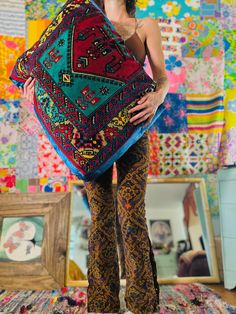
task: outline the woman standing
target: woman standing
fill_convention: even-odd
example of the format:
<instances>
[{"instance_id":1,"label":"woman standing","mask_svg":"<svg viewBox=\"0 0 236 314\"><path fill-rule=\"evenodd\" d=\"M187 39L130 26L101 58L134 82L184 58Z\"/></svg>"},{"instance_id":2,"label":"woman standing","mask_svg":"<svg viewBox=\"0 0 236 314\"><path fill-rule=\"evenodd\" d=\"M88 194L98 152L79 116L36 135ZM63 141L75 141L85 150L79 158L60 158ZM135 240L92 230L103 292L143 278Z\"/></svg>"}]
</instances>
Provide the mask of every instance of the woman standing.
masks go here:
<instances>
[{"instance_id":1,"label":"woman standing","mask_svg":"<svg viewBox=\"0 0 236 314\"><path fill-rule=\"evenodd\" d=\"M125 300L128 309L135 314L151 314L158 311L159 297L159 289L157 284L155 263L151 246L148 235L145 213L144 203L149 161L149 144L147 131L141 139L137 142L116 162L117 172L117 191L116 198L117 209L114 205L112 185L112 167L94 181L86 182L85 184L92 215L92 221L89 240L88 289L88 312L103 313L118 313L120 308L119 299L120 283L115 229L116 209L118 215L125 255L126 287ZM129 111L133 115L130 121L136 125L144 121L150 123L159 105L163 102L168 90L168 82L165 71L164 57L162 52L160 31L157 23L153 18L138 19L134 18L135 10L135 0L97 0L97 2L122 38L133 53L137 60L143 64L147 54L148 56L154 79L157 83L156 91L147 94L139 100L138 105Z\"/></svg>"},{"instance_id":2,"label":"woman standing","mask_svg":"<svg viewBox=\"0 0 236 314\"><path fill-rule=\"evenodd\" d=\"M115 228L116 222L116 211L119 220L125 256L126 288L125 299L127 308L134 314L152 314L158 311L159 299L159 289L156 277L156 267L147 228L144 202L147 180L147 174L149 163L149 148L148 134L147 132L116 162L117 172L117 181L116 208L114 204L112 182L113 166L96 179L85 183L86 190L91 211L92 220L89 239L88 288L88 313L118 313L120 309L119 293L120 287L119 269ZM155 92L148 93L140 99L135 107L130 110L132 117L129 121L136 125L144 121L150 123L159 105L163 102L168 90L168 81L165 71L164 57L162 51L160 30L156 21L151 18L135 19L135 0L94 0L99 5L132 52L137 60L144 64L145 57L148 56L154 79L157 83ZM33 103L34 81L31 77L24 85L23 96Z\"/></svg>"}]
</instances>

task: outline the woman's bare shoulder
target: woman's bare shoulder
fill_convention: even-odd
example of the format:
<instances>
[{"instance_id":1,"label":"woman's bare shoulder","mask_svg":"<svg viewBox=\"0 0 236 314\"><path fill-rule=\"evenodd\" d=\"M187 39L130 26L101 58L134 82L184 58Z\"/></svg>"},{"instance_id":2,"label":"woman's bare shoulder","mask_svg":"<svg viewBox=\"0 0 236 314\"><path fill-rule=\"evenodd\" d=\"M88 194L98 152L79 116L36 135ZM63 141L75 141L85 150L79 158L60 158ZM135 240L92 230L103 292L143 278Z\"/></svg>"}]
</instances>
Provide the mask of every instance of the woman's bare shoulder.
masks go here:
<instances>
[{"instance_id":1,"label":"woman's bare shoulder","mask_svg":"<svg viewBox=\"0 0 236 314\"><path fill-rule=\"evenodd\" d=\"M158 22L157 19L156 19L152 17L147 17L143 18L139 18L137 19L138 23L138 26L140 26L144 28L151 28L156 27L158 26Z\"/></svg>"},{"instance_id":2,"label":"woman's bare shoulder","mask_svg":"<svg viewBox=\"0 0 236 314\"><path fill-rule=\"evenodd\" d=\"M150 17L144 17L146 18L141 18L137 19L137 29L141 29L140 30L147 39L148 35L150 36L158 31L158 32L160 31L160 27L159 27L157 19Z\"/></svg>"}]
</instances>

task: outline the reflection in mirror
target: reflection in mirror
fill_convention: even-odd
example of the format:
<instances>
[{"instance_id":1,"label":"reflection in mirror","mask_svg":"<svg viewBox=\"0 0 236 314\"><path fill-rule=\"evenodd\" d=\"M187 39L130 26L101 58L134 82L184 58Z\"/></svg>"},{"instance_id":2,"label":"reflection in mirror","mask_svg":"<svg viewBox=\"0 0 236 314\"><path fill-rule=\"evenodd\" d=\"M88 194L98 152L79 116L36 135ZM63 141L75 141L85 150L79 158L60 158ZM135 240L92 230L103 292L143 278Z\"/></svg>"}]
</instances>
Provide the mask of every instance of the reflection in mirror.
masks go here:
<instances>
[{"instance_id":1,"label":"reflection in mirror","mask_svg":"<svg viewBox=\"0 0 236 314\"><path fill-rule=\"evenodd\" d=\"M219 280L214 244L209 211L207 201L204 180L200 179L158 179L147 184L146 197L146 215L149 234L157 267L158 277L161 283L184 282L190 281L215 282ZM90 211L86 196L86 192L82 182L78 181L71 184L72 199L69 261L68 265L69 271L69 280L79 281L87 279L88 245L89 230L91 221ZM120 269L120 278L125 280L125 274L124 255L119 225L117 219L116 228ZM114 192L117 186L114 183Z\"/></svg>"},{"instance_id":2,"label":"reflection in mirror","mask_svg":"<svg viewBox=\"0 0 236 314\"><path fill-rule=\"evenodd\" d=\"M71 205L71 222L70 241L69 258L70 262L69 267L69 275L70 279L75 280L86 280L87 278L88 249L88 244L89 230L91 219L90 211L86 196L86 192L84 186L80 183L76 183L71 185L72 200Z\"/></svg>"},{"instance_id":3,"label":"reflection in mirror","mask_svg":"<svg viewBox=\"0 0 236 314\"><path fill-rule=\"evenodd\" d=\"M158 270L159 278L165 277L175 277L210 276L210 270L209 257L206 250L206 240L204 236L198 212L203 209L196 207L202 204L201 200L197 202L198 193L199 185L192 183L170 183L168 184L158 183L156 184L149 184L147 188L146 199L146 208L149 231L154 253L154 255Z\"/></svg>"}]
</instances>

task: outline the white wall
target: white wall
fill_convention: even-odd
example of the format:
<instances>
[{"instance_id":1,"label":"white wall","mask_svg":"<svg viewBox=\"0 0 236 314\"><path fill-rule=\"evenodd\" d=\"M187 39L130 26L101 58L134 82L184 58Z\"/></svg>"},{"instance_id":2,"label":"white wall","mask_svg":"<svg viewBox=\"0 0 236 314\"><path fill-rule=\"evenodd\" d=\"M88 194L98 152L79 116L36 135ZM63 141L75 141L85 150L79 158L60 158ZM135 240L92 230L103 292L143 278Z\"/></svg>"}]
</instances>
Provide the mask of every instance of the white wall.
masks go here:
<instances>
[{"instance_id":1,"label":"white wall","mask_svg":"<svg viewBox=\"0 0 236 314\"><path fill-rule=\"evenodd\" d=\"M157 183L159 184L148 184L147 188L146 197L146 214L148 227L150 233L150 224L149 220L161 219L162 220L170 220L173 235L174 245L176 248L177 241L180 240L186 239L185 227L183 222L184 214L182 202L184 196L187 188L190 184L163 184Z\"/></svg>"}]
</instances>

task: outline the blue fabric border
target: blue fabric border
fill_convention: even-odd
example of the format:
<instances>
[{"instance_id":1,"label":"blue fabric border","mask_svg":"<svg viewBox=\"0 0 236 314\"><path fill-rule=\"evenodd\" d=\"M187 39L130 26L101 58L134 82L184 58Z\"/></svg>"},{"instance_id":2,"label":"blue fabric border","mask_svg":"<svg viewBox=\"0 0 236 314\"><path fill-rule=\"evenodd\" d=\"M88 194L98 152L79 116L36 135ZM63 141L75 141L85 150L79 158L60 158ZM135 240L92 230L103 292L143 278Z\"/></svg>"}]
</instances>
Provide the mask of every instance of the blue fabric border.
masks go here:
<instances>
[{"instance_id":1,"label":"blue fabric border","mask_svg":"<svg viewBox=\"0 0 236 314\"><path fill-rule=\"evenodd\" d=\"M21 82L14 79L10 77L9 78L15 86L19 88L24 86L25 82Z\"/></svg>"},{"instance_id":2,"label":"blue fabric border","mask_svg":"<svg viewBox=\"0 0 236 314\"><path fill-rule=\"evenodd\" d=\"M130 138L124 144L112 157L103 164L100 168L95 171L90 173L88 176L89 177L88 181L102 174L103 173L117 160L134 144L141 138L145 131L150 129L156 121L165 110L165 108L163 104L158 108L158 109L155 116L154 117L149 125L145 126L144 122L142 127L141 125L140 125Z\"/></svg>"}]
</instances>

